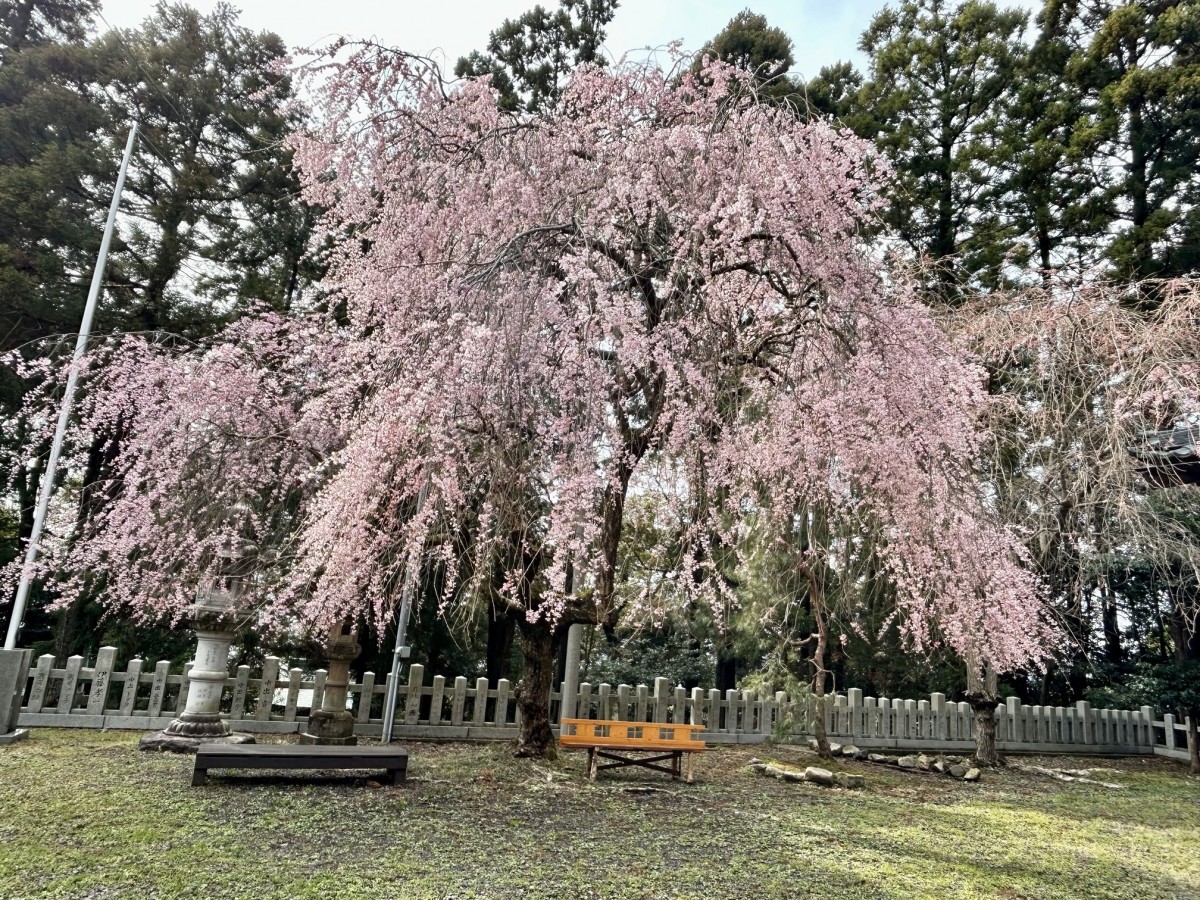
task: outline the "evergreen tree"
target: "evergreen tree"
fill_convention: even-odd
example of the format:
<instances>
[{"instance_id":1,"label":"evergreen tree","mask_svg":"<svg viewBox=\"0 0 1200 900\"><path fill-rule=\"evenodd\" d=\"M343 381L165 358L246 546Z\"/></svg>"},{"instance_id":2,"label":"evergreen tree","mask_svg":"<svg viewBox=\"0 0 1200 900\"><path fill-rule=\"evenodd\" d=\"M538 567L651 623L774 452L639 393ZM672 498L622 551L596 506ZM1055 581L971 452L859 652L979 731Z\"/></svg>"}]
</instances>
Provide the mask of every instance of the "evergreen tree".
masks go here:
<instances>
[{"instance_id":1,"label":"evergreen tree","mask_svg":"<svg viewBox=\"0 0 1200 900\"><path fill-rule=\"evenodd\" d=\"M141 136L127 186L126 209L135 224L123 233L123 252L115 258L113 276L129 315L140 329L207 333L239 305L258 300L283 309L294 299L307 272L304 256L311 220L297 201L297 185L283 141L294 123L281 109L291 93L290 80L274 69L287 50L278 35L253 32L237 24L237 11L222 2L207 16L186 5L161 2L140 29L107 33L95 48L105 65L109 116L122 127L136 117Z\"/></svg>"},{"instance_id":2,"label":"evergreen tree","mask_svg":"<svg viewBox=\"0 0 1200 900\"><path fill-rule=\"evenodd\" d=\"M982 226L981 210L993 173L990 163L995 141L984 126L1016 77L1025 48L1020 39L1028 18L1022 10L1003 10L984 0L971 0L957 5L941 0L904 0L895 8L886 8L874 18L860 41L860 48L871 56L871 71L856 100L860 113L850 121L860 134L874 138L896 166L897 180L886 221L910 249L939 263L938 294L947 301L958 296L960 286L987 267L993 234Z\"/></svg>"},{"instance_id":3,"label":"evergreen tree","mask_svg":"<svg viewBox=\"0 0 1200 900\"><path fill-rule=\"evenodd\" d=\"M1195 0L1047 0L1042 22L1046 36L1061 41L1072 51L1065 72L1083 99L1074 134L1079 149L1087 154L1123 226L1108 248L1108 256L1119 275L1134 280L1193 271L1197 259L1195 202L1200 194L1197 162L1200 158L1200 91L1195 90L1200 74L1200 4Z\"/></svg>"},{"instance_id":4,"label":"evergreen tree","mask_svg":"<svg viewBox=\"0 0 1200 900\"><path fill-rule=\"evenodd\" d=\"M796 85L787 74L794 62L792 41L781 29L769 25L766 17L746 9L736 15L698 54L693 69L698 71L706 58L715 58L754 74L759 97L770 102L798 102L800 98Z\"/></svg>"},{"instance_id":5,"label":"evergreen tree","mask_svg":"<svg viewBox=\"0 0 1200 900\"><path fill-rule=\"evenodd\" d=\"M515 19L505 21L491 33L486 53L475 51L457 61L454 72L457 77L490 76L492 85L500 94L502 107L509 110L540 111L552 106L557 100L571 70L584 63L604 64L599 51L605 36L605 26L613 19L619 0L560 0L559 8L552 12L539 5Z\"/></svg>"},{"instance_id":6,"label":"evergreen tree","mask_svg":"<svg viewBox=\"0 0 1200 900\"><path fill-rule=\"evenodd\" d=\"M9 0L0 6L0 61L9 62L14 53L29 47L49 43L80 43L90 29L92 17L100 6L98 0Z\"/></svg>"},{"instance_id":7,"label":"evergreen tree","mask_svg":"<svg viewBox=\"0 0 1200 900\"><path fill-rule=\"evenodd\" d=\"M984 281L995 285L1005 280L1005 269L1019 275L1032 269L1048 282L1055 270L1068 266L1084 269L1095 264L1112 217L1110 201L1097 183L1089 159L1079 151L1076 128L1082 100L1079 90L1065 78L1070 52L1063 41L1044 33L1019 63L1013 88L1003 99L986 128L996 136L991 161L995 175L984 217L995 239L991 247L982 248L979 261L990 270Z\"/></svg>"},{"instance_id":8,"label":"evergreen tree","mask_svg":"<svg viewBox=\"0 0 1200 900\"><path fill-rule=\"evenodd\" d=\"M817 76L809 81L805 87L806 108L811 118L821 118L845 125L855 130L853 118L861 112L858 104L860 91L864 82L863 75L850 62L840 61L834 65L822 67Z\"/></svg>"}]
</instances>

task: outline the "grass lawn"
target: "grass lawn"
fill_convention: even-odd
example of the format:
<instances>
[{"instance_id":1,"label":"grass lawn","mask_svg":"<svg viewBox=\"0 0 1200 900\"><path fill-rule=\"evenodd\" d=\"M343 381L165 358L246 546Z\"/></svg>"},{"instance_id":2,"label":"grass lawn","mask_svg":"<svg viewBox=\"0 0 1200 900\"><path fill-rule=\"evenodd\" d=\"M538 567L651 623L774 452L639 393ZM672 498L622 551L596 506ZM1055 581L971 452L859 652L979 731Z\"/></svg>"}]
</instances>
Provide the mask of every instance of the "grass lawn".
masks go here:
<instances>
[{"instance_id":1,"label":"grass lawn","mask_svg":"<svg viewBox=\"0 0 1200 900\"><path fill-rule=\"evenodd\" d=\"M1177 763L1156 759L1102 760L1058 757L1026 760L1048 766L1100 765L1120 769L1097 777L1126 786L1120 790L1004 770L975 785L846 761L831 767L868 776L863 791L787 783L755 774L746 765L752 756L798 767L813 763L811 753L794 747L729 748L702 755L695 785L674 783L664 774L623 770L586 782L582 754L570 752L551 765L512 759L506 744L411 744L408 784L381 788L354 776L271 778L244 772L225 777L218 770L205 788L189 787L192 757L139 753L136 733L35 729L27 741L0 750L0 897L382 898L671 898L860 897L1141 898L1200 897L1200 782Z\"/></svg>"}]
</instances>

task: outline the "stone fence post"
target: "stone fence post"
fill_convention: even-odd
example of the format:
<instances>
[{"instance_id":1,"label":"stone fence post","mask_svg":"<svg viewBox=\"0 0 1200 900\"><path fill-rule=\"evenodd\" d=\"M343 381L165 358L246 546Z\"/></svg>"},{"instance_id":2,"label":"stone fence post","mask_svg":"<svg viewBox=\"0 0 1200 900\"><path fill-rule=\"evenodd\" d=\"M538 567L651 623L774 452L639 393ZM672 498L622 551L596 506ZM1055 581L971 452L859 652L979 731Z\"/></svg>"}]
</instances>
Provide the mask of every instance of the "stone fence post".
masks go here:
<instances>
[{"instance_id":1,"label":"stone fence post","mask_svg":"<svg viewBox=\"0 0 1200 900\"><path fill-rule=\"evenodd\" d=\"M13 743L27 736L27 729L17 729L16 726L32 660L32 649L14 649L12 650L0 650L0 746Z\"/></svg>"}]
</instances>

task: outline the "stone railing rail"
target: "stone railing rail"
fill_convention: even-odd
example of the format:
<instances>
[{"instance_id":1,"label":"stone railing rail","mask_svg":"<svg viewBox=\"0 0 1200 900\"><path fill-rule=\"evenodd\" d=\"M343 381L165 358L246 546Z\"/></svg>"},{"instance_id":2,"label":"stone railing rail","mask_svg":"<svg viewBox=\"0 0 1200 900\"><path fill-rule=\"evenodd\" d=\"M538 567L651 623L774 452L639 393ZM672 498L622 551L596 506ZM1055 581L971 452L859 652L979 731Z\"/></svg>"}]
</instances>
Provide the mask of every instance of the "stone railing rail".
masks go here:
<instances>
[{"instance_id":1,"label":"stone railing rail","mask_svg":"<svg viewBox=\"0 0 1200 900\"><path fill-rule=\"evenodd\" d=\"M41 656L30 669L18 725L95 728L160 729L185 708L190 664L174 674L165 660L148 669L142 660L132 660L124 672L114 670L115 648L104 647L91 667L79 656L71 657L64 668L55 668L52 655ZM811 734L812 697L791 700L784 692L684 689L657 677L652 687L581 683L565 706L557 690L550 696L552 717L598 718L705 725L704 739L711 743L761 743L773 737L805 741ZM1000 751L1167 755L1187 759L1186 727L1169 714L1157 720L1151 707L1131 710L1094 709L1085 701L1071 707L1025 706L1015 697L997 706L997 740ZM954 702L937 693L922 701L868 697L852 689L826 699L826 728L831 739L869 749L965 750L975 743L974 719L968 704ZM423 665L413 665L399 688L394 733L398 738L509 739L516 735L519 714L512 684L503 678L493 686L485 679L433 677L427 685ZM304 730L310 710L320 708L327 673L322 669L309 676L300 668L281 669L279 658L267 657L260 677L252 678L250 667L242 664L226 682L220 710L236 731L289 733ZM369 672L347 689L358 735L379 736L387 684Z\"/></svg>"}]
</instances>

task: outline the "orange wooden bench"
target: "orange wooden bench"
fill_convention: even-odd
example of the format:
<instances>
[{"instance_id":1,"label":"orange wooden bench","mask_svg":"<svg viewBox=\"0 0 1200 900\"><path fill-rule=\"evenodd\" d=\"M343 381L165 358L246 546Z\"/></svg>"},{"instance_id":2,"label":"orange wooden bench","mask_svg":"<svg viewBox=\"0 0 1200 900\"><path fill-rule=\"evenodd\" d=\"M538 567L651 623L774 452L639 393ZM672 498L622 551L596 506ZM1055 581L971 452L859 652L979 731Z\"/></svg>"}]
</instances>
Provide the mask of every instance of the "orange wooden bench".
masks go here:
<instances>
[{"instance_id":1,"label":"orange wooden bench","mask_svg":"<svg viewBox=\"0 0 1200 900\"><path fill-rule=\"evenodd\" d=\"M706 749L704 741L699 736L706 726L581 719L564 719L561 723L559 743L565 749L588 749L588 779L595 780L598 770L634 766L639 766L665 772L677 780L683 774L689 784L692 780L692 754ZM687 755L686 774L682 772L684 755ZM612 761L600 766L600 757ZM624 754L651 754L634 757ZM670 762L669 767L660 763Z\"/></svg>"}]
</instances>

